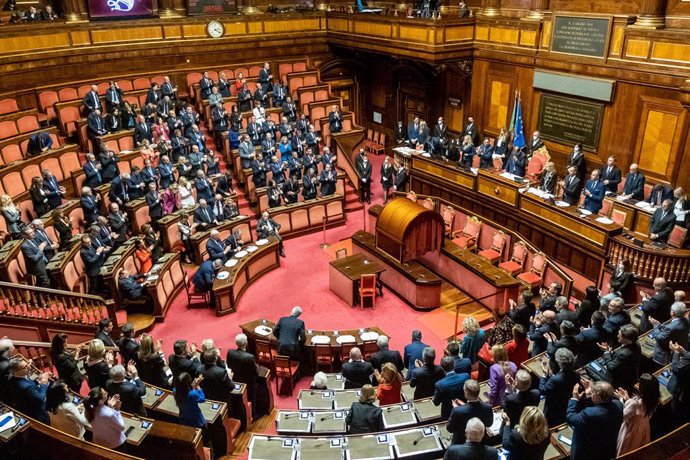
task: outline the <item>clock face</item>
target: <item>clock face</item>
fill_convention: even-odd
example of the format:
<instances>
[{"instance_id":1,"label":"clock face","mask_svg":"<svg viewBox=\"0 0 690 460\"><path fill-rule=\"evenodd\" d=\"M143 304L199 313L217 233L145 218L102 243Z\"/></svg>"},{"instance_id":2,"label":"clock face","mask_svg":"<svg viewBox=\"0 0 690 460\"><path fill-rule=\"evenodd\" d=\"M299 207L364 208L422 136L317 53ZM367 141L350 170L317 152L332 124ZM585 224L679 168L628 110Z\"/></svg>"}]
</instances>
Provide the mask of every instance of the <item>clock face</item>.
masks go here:
<instances>
[{"instance_id":1,"label":"clock face","mask_svg":"<svg viewBox=\"0 0 690 460\"><path fill-rule=\"evenodd\" d=\"M210 21L207 25L207 31L208 35L212 38L221 38L224 34L224 26L221 22L213 20L215 21Z\"/></svg>"}]
</instances>

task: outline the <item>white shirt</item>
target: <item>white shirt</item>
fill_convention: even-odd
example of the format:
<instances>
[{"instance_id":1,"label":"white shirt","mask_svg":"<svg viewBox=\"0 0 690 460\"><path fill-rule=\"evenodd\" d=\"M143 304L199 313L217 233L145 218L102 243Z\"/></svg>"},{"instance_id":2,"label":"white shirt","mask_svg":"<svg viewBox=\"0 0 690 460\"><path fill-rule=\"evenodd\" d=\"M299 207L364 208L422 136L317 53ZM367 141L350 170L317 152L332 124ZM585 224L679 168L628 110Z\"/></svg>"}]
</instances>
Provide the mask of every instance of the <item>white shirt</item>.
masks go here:
<instances>
[{"instance_id":1,"label":"white shirt","mask_svg":"<svg viewBox=\"0 0 690 460\"><path fill-rule=\"evenodd\" d=\"M180 202L182 207L186 207L193 206L195 203L194 197L192 195L190 189L184 186L180 185L178 189L181 198Z\"/></svg>"},{"instance_id":2,"label":"white shirt","mask_svg":"<svg viewBox=\"0 0 690 460\"><path fill-rule=\"evenodd\" d=\"M69 434L78 438L83 439L85 432L85 428L91 429L91 426L77 406L71 402L66 402L57 407L56 413L49 412L50 422L51 427L63 432Z\"/></svg>"}]
</instances>

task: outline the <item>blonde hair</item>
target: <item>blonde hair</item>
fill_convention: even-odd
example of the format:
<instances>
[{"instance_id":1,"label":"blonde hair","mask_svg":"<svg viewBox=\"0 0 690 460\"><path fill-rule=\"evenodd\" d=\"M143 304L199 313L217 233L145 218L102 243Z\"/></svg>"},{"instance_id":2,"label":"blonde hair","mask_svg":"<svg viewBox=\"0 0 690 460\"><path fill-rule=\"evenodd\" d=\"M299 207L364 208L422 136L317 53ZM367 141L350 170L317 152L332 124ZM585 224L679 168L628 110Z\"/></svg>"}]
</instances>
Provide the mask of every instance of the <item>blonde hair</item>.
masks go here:
<instances>
[{"instance_id":1,"label":"blonde hair","mask_svg":"<svg viewBox=\"0 0 690 460\"><path fill-rule=\"evenodd\" d=\"M494 345L491 350L492 352L494 363L500 365L504 375L511 373L511 368L508 359L508 355L503 345L498 345Z\"/></svg>"},{"instance_id":2,"label":"blonde hair","mask_svg":"<svg viewBox=\"0 0 690 460\"><path fill-rule=\"evenodd\" d=\"M385 383L389 384L396 383L400 385L402 384L402 378L400 374L394 364L388 362L383 365L381 371L381 375Z\"/></svg>"},{"instance_id":3,"label":"blonde hair","mask_svg":"<svg viewBox=\"0 0 690 460\"><path fill-rule=\"evenodd\" d=\"M376 394L375 390L373 386L369 384L365 384L361 389L360 396L360 403L373 403L376 399Z\"/></svg>"},{"instance_id":4,"label":"blonde hair","mask_svg":"<svg viewBox=\"0 0 690 460\"><path fill-rule=\"evenodd\" d=\"M552 162L547 162L545 165L545 170L549 172L555 172L555 164Z\"/></svg>"},{"instance_id":5,"label":"blonde hair","mask_svg":"<svg viewBox=\"0 0 690 460\"><path fill-rule=\"evenodd\" d=\"M146 361L153 356L155 352L154 343L153 339L149 334L143 333L140 338L139 348L138 353L138 357L140 361Z\"/></svg>"},{"instance_id":6,"label":"blonde hair","mask_svg":"<svg viewBox=\"0 0 690 460\"><path fill-rule=\"evenodd\" d=\"M0 204L2 208L16 207L15 206L11 198L9 195L5 194L0 197Z\"/></svg>"},{"instance_id":7,"label":"blonde hair","mask_svg":"<svg viewBox=\"0 0 690 460\"><path fill-rule=\"evenodd\" d=\"M476 335L480 328L479 322L471 316L469 316L464 319L463 323L462 330L465 334L472 335Z\"/></svg>"},{"instance_id":8,"label":"blonde hair","mask_svg":"<svg viewBox=\"0 0 690 460\"><path fill-rule=\"evenodd\" d=\"M544 415L538 407L534 406L526 406L523 411L516 429L521 435L526 443L532 445L537 445L544 441L550 434L546 419Z\"/></svg>"},{"instance_id":9,"label":"blonde hair","mask_svg":"<svg viewBox=\"0 0 690 460\"><path fill-rule=\"evenodd\" d=\"M94 339L89 342L88 351L88 356L89 360L94 361L104 358L105 354L105 346L102 340L98 339Z\"/></svg>"}]
</instances>

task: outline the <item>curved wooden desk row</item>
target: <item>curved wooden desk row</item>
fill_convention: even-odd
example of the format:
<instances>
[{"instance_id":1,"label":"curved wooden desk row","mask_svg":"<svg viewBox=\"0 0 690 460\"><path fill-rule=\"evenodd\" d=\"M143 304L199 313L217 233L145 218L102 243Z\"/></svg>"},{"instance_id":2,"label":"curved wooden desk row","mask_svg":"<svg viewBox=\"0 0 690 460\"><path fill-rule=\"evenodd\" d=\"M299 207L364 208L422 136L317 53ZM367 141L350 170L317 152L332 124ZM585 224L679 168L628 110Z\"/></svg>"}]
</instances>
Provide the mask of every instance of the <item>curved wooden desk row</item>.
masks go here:
<instances>
[{"instance_id":1,"label":"curved wooden desk row","mask_svg":"<svg viewBox=\"0 0 690 460\"><path fill-rule=\"evenodd\" d=\"M268 187L255 188L255 193L257 198L259 214L265 211L271 212L271 210L276 208L269 207L268 192ZM344 175L341 171L337 177L335 189L335 193L341 195L345 195ZM298 196L298 203L304 202L304 198L302 194L302 182L300 179L300 190ZM318 194L318 184L317 186L317 196ZM318 168L321 170L322 166Z\"/></svg>"},{"instance_id":2,"label":"curved wooden desk row","mask_svg":"<svg viewBox=\"0 0 690 460\"><path fill-rule=\"evenodd\" d=\"M220 316L235 312L240 298L246 289L256 280L273 269L280 267L279 242L275 237L269 237L264 245L253 243L243 246L244 256L240 258L236 256L229 259L217 275L213 284L213 293L216 303L216 314Z\"/></svg>"},{"instance_id":3,"label":"curved wooden desk row","mask_svg":"<svg viewBox=\"0 0 690 460\"><path fill-rule=\"evenodd\" d=\"M327 228L344 224L346 219L345 209L345 199L344 195L334 194L333 195L281 206L269 209L269 213L271 218L281 225L280 234L283 238L289 238L322 229L325 218Z\"/></svg>"},{"instance_id":4,"label":"curved wooden desk row","mask_svg":"<svg viewBox=\"0 0 690 460\"><path fill-rule=\"evenodd\" d=\"M222 222L217 226L212 229L199 232L194 232L191 236L191 240L194 251L195 262L198 266L205 260L207 255L206 244L213 229L219 231L221 239L226 239L233 231L237 230L241 231L244 243L255 241L251 232L251 224L250 217L245 215L239 215L232 219Z\"/></svg>"},{"instance_id":5,"label":"curved wooden desk row","mask_svg":"<svg viewBox=\"0 0 690 460\"><path fill-rule=\"evenodd\" d=\"M298 410L319 410L348 409L352 402L358 401L361 393L361 389L343 389L345 381L340 374L332 374L327 374L327 390L321 390L301 389L298 398ZM414 388L411 388L409 381L404 381L401 390L401 396L405 402L414 402Z\"/></svg>"}]
</instances>

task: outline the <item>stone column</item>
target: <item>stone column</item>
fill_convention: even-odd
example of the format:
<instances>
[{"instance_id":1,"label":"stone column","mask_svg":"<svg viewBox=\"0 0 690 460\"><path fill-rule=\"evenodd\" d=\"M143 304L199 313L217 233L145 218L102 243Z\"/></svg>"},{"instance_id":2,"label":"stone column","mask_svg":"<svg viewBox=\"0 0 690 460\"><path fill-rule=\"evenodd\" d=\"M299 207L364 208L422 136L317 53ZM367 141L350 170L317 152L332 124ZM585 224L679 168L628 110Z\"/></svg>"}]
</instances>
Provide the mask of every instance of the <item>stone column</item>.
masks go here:
<instances>
[{"instance_id":1,"label":"stone column","mask_svg":"<svg viewBox=\"0 0 690 460\"><path fill-rule=\"evenodd\" d=\"M641 11L632 27L650 29L661 29L665 27L665 16L667 4L667 0L641 0Z\"/></svg>"},{"instance_id":2,"label":"stone column","mask_svg":"<svg viewBox=\"0 0 690 460\"><path fill-rule=\"evenodd\" d=\"M64 18L69 22L76 22L83 21L87 20L88 16L88 8L86 4L86 0L64 0L62 6Z\"/></svg>"},{"instance_id":3,"label":"stone column","mask_svg":"<svg viewBox=\"0 0 690 460\"><path fill-rule=\"evenodd\" d=\"M532 19L541 20L544 16L544 12L549 10L550 4L550 0L531 0L531 7L530 11L527 16L527 18Z\"/></svg>"},{"instance_id":4,"label":"stone column","mask_svg":"<svg viewBox=\"0 0 690 460\"><path fill-rule=\"evenodd\" d=\"M482 8L479 14L484 17L494 17L500 15L500 0L482 0Z\"/></svg>"}]
</instances>

